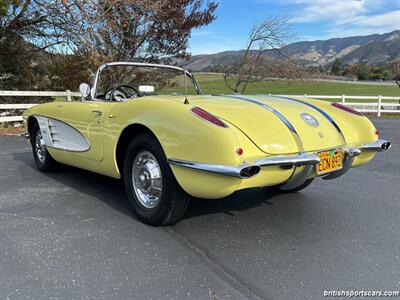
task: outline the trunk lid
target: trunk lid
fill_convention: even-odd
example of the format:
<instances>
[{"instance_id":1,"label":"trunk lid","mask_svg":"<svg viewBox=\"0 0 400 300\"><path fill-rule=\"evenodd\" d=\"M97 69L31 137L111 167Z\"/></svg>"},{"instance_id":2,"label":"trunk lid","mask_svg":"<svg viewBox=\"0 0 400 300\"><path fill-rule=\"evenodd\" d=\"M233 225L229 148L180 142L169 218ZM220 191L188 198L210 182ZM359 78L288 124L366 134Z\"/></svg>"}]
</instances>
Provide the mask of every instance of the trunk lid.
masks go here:
<instances>
[{"instance_id":1,"label":"trunk lid","mask_svg":"<svg viewBox=\"0 0 400 300\"><path fill-rule=\"evenodd\" d=\"M309 152L337 147L344 144L338 131L326 117L313 108L301 103L271 96L220 96L201 96L190 99L190 104L202 108L218 117L227 121L235 126L248 136L257 147L264 152L270 154L287 154L300 152L304 151ZM318 126L312 126L307 123L302 116L305 114L312 117L318 122Z\"/></svg>"}]
</instances>

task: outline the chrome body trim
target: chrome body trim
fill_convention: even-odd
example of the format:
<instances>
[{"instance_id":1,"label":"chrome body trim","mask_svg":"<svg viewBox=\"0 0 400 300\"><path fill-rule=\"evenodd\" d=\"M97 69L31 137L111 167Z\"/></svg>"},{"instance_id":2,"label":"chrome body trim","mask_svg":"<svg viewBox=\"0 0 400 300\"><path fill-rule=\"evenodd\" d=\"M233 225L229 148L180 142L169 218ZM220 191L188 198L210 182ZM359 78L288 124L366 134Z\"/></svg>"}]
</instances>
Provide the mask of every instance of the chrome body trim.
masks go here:
<instances>
[{"instance_id":1,"label":"chrome body trim","mask_svg":"<svg viewBox=\"0 0 400 300\"><path fill-rule=\"evenodd\" d=\"M256 161L255 164L261 167L272 166L292 166L311 165L315 165L319 163L320 159L317 155L313 154L305 153L300 153L302 154L287 156L273 156L261 159Z\"/></svg>"},{"instance_id":2,"label":"chrome body trim","mask_svg":"<svg viewBox=\"0 0 400 300\"><path fill-rule=\"evenodd\" d=\"M242 178L241 173L240 175L241 171L244 167L248 167L249 166L238 167L226 165L210 164L193 162L189 161L173 159L168 159L168 162L172 165L179 166L185 168L192 169L205 172L221 175L231 177Z\"/></svg>"},{"instance_id":3,"label":"chrome body trim","mask_svg":"<svg viewBox=\"0 0 400 300\"><path fill-rule=\"evenodd\" d=\"M272 96L274 97L287 100L296 102L301 103L312 108L317 111L327 119L336 129L340 135L344 143L345 144L346 144L346 140L344 135L340 128L331 116L324 111L320 108L312 104L298 99L281 96Z\"/></svg>"},{"instance_id":4,"label":"chrome body trim","mask_svg":"<svg viewBox=\"0 0 400 300\"><path fill-rule=\"evenodd\" d=\"M361 151L373 151L380 152L389 150L391 148L391 144L389 141L380 139L378 141L371 143L364 144L360 146Z\"/></svg>"},{"instance_id":5,"label":"chrome body trim","mask_svg":"<svg viewBox=\"0 0 400 300\"><path fill-rule=\"evenodd\" d=\"M303 185L310 176L313 170L313 165L307 165L298 173L292 176L287 182L280 186L280 190L291 190ZM294 174L296 168L293 173Z\"/></svg>"},{"instance_id":6,"label":"chrome body trim","mask_svg":"<svg viewBox=\"0 0 400 300\"><path fill-rule=\"evenodd\" d=\"M233 99L240 100L252 103L262 107L267 110L271 112L282 121L285 125L292 133L295 138L296 143L299 149L299 151L303 151L304 150L304 146L299 135L294 127L285 116L284 116L278 111L272 107L264 103L251 99L243 97L238 96L224 95L219 95L220 97L224 97Z\"/></svg>"},{"instance_id":7,"label":"chrome body trim","mask_svg":"<svg viewBox=\"0 0 400 300\"><path fill-rule=\"evenodd\" d=\"M259 173L262 167L275 166L313 166L319 163L320 159L316 155L312 154L302 153L302 154L286 156L275 156L261 159L252 164L248 164L239 166L234 166L214 164L199 163L195 162L175 159L169 159L168 162L173 165L220 175L244 179L253 177Z\"/></svg>"},{"instance_id":8,"label":"chrome body trim","mask_svg":"<svg viewBox=\"0 0 400 300\"><path fill-rule=\"evenodd\" d=\"M185 77L185 99L187 99L187 80L186 76L188 76L192 81L198 95L202 94L201 93L201 89L198 83L193 74L184 69L180 67L168 65L158 64L147 63L131 62L111 62L102 65L97 69L93 83L93 86L91 90L91 96L92 100L99 101L104 101L104 100L96 98L96 94L98 82L102 71L106 68L112 66L127 66L150 67L154 67L170 69L180 71L184 73Z\"/></svg>"},{"instance_id":9,"label":"chrome body trim","mask_svg":"<svg viewBox=\"0 0 400 300\"><path fill-rule=\"evenodd\" d=\"M348 156L353 157L359 156L361 154L361 150L357 148L353 147L342 147L342 149Z\"/></svg>"},{"instance_id":10,"label":"chrome body trim","mask_svg":"<svg viewBox=\"0 0 400 300\"><path fill-rule=\"evenodd\" d=\"M86 152L90 150L91 146L89 142L85 136L78 130L70 125L64 122L57 119L52 118L39 115L32 115L38 122L43 138L46 147L51 148L73 152Z\"/></svg>"},{"instance_id":11,"label":"chrome body trim","mask_svg":"<svg viewBox=\"0 0 400 300\"><path fill-rule=\"evenodd\" d=\"M26 139L30 139L30 135L27 131L27 133L20 134L20 136L26 138Z\"/></svg>"},{"instance_id":12,"label":"chrome body trim","mask_svg":"<svg viewBox=\"0 0 400 300\"><path fill-rule=\"evenodd\" d=\"M259 173L263 167L279 166L280 167L294 167L293 175L287 182L282 185L283 189L291 190L303 184L313 174L314 166L320 162L320 158L315 153L300 153L293 155L280 155L272 156L256 160L255 163L236 166L201 163L176 159L168 159L168 162L172 165L219 175L244 179L253 177ZM376 142L362 145L360 148L351 146L339 147L336 149L341 149L344 153L343 168L333 172L319 176L327 180L337 178L346 173L351 167L355 158L360 155L363 151L387 151L390 147L390 142L383 140L379 140ZM298 167L304 168L299 173L295 174L295 172ZM315 151L316 152L327 151L328 149Z\"/></svg>"}]
</instances>

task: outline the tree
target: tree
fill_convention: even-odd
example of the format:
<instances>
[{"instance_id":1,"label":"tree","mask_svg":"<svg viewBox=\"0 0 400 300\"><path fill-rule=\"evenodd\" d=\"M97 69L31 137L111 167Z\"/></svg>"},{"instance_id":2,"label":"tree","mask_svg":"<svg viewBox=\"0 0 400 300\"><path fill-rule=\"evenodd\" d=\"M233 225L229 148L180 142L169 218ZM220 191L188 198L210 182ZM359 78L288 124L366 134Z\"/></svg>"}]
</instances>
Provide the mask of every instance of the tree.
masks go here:
<instances>
[{"instance_id":1,"label":"tree","mask_svg":"<svg viewBox=\"0 0 400 300\"><path fill-rule=\"evenodd\" d=\"M274 51L274 55L284 57L284 56L281 50L287 40L292 36L290 32L289 21L287 18L270 18L253 27L250 34L246 47L239 61L230 66L225 68L224 79L226 86L235 93L243 93L246 89L247 85L251 82L259 81L268 75L271 70L272 60L271 58L267 59L267 53L270 54Z\"/></svg>"},{"instance_id":2,"label":"tree","mask_svg":"<svg viewBox=\"0 0 400 300\"><path fill-rule=\"evenodd\" d=\"M342 67L342 63L339 58L336 58L333 63L331 70L331 73L334 75L341 75Z\"/></svg>"},{"instance_id":3,"label":"tree","mask_svg":"<svg viewBox=\"0 0 400 300\"><path fill-rule=\"evenodd\" d=\"M393 75L393 78L400 89L400 60L398 60L394 62L390 65L390 70Z\"/></svg>"},{"instance_id":4,"label":"tree","mask_svg":"<svg viewBox=\"0 0 400 300\"><path fill-rule=\"evenodd\" d=\"M365 64L358 64L357 76L359 80L368 80L371 76L371 67Z\"/></svg>"},{"instance_id":5,"label":"tree","mask_svg":"<svg viewBox=\"0 0 400 300\"><path fill-rule=\"evenodd\" d=\"M52 17L46 9L50 2L43 0L22 0L18 1L12 0L0 0L0 88L5 88L9 89L16 88L25 88L36 84L36 78L32 71L32 64L34 59L41 55L43 50L61 43L61 37Z\"/></svg>"},{"instance_id":6,"label":"tree","mask_svg":"<svg viewBox=\"0 0 400 300\"><path fill-rule=\"evenodd\" d=\"M15 88L22 89L43 87L47 82L49 88L65 89L66 87L76 89L75 83L78 78L87 78L89 68L94 71L99 64L114 60L159 61L163 58L186 55L191 29L208 24L214 20L217 4L211 1L206 3L202 0L11 0L0 0L0 88ZM48 64L49 70L46 74L37 61L43 58L54 60ZM34 74L37 68L40 72L40 78Z\"/></svg>"},{"instance_id":7,"label":"tree","mask_svg":"<svg viewBox=\"0 0 400 300\"><path fill-rule=\"evenodd\" d=\"M52 1L44 0L22 0L18 1L14 0L0 0L0 40L9 39L18 40L35 45L36 50L43 50L61 43L63 40L60 24L56 24L57 21L51 13L50 9L53 6ZM3 55L17 55L22 53L24 49L21 49L15 53L0 53ZM30 51L34 50L32 47Z\"/></svg>"},{"instance_id":8,"label":"tree","mask_svg":"<svg viewBox=\"0 0 400 300\"><path fill-rule=\"evenodd\" d=\"M67 45L72 52L91 56L93 63L98 64L112 60L124 60L128 61L137 60L155 61L172 56L179 57L185 56L192 29L206 25L215 20L216 2L203 3L203 0L88 0L63 0L53 6L52 13L56 18L67 38Z\"/></svg>"}]
</instances>

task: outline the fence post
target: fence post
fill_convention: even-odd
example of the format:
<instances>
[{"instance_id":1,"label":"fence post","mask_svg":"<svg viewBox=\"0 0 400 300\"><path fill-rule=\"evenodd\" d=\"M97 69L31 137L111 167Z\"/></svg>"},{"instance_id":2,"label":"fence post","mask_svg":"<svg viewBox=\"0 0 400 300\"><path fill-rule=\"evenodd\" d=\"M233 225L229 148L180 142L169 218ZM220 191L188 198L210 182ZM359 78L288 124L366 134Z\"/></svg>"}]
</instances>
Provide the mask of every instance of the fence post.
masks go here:
<instances>
[{"instance_id":1,"label":"fence post","mask_svg":"<svg viewBox=\"0 0 400 300\"><path fill-rule=\"evenodd\" d=\"M304 98L307 98L307 94L304 94Z\"/></svg>"},{"instance_id":2,"label":"fence post","mask_svg":"<svg viewBox=\"0 0 400 300\"><path fill-rule=\"evenodd\" d=\"M66 90L66 95L67 101L71 101L72 99L71 95L71 91L70 90Z\"/></svg>"},{"instance_id":3,"label":"fence post","mask_svg":"<svg viewBox=\"0 0 400 300\"><path fill-rule=\"evenodd\" d=\"M380 117L381 115L381 109L382 97L380 94L378 97L378 103L377 116Z\"/></svg>"},{"instance_id":4,"label":"fence post","mask_svg":"<svg viewBox=\"0 0 400 300\"><path fill-rule=\"evenodd\" d=\"M342 105L345 105L345 95L342 95Z\"/></svg>"}]
</instances>

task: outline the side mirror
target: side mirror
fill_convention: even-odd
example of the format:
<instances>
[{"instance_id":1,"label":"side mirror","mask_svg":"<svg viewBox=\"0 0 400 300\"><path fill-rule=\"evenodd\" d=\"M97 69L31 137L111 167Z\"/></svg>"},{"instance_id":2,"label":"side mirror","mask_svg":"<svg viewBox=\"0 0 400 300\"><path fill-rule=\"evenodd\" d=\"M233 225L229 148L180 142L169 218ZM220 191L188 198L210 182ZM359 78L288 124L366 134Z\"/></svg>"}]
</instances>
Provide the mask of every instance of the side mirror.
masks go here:
<instances>
[{"instance_id":1,"label":"side mirror","mask_svg":"<svg viewBox=\"0 0 400 300\"><path fill-rule=\"evenodd\" d=\"M81 83L79 87L79 90L82 95L82 98L87 98L85 97L89 96L91 90L89 85L85 83Z\"/></svg>"}]
</instances>

